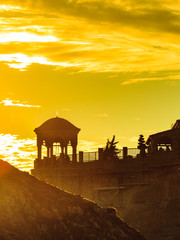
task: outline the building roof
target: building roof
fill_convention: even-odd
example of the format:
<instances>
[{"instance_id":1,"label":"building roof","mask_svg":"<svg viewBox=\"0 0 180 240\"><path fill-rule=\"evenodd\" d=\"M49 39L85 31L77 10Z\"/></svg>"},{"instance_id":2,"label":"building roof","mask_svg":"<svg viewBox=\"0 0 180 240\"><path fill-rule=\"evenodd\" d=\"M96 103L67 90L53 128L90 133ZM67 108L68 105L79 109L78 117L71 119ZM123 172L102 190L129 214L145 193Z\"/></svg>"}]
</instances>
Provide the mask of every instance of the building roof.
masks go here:
<instances>
[{"instance_id":1,"label":"building roof","mask_svg":"<svg viewBox=\"0 0 180 240\"><path fill-rule=\"evenodd\" d=\"M53 118L52 118L46 121L39 127L35 129L35 132L41 130L62 130L75 131L79 132L81 130L75 126L71 123L65 119L57 117Z\"/></svg>"},{"instance_id":2,"label":"building roof","mask_svg":"<svg viewBox=\"0 0 180 240\"><path fill-rule=\"evenodd\" d=\"M173 136L178 137L176 136L180 137L180 120L177 120L176 122L171 129L164 131L153 134L149 136L146 142L147 146L153 137L155 139L159 138L169 136L167 137Z\"/></svg>"},{"instance_id":3,"label":"building roof","mask_svg":"<svg viewBox=\"0 0 180 240\"><path fill-rule=\"evenodd\" d=\"M172 129L175 129L180 128L180 119L176 120L175 124L172 126Z\"/></svg>"},{"instance_id":4,"label":"building roof","mask_svg":"<svg viewBox=\"0 0 180 240\"><path fill-rule=\"evenodd\" d=\"M44 137L55 137L68 138L74 136L76 136L79 132L81 130L68 121L62 118L56 117L54 118L52 118L46 121L39 127L34 130L36 134L39 134Z\"/></svg>"}]
</instances>

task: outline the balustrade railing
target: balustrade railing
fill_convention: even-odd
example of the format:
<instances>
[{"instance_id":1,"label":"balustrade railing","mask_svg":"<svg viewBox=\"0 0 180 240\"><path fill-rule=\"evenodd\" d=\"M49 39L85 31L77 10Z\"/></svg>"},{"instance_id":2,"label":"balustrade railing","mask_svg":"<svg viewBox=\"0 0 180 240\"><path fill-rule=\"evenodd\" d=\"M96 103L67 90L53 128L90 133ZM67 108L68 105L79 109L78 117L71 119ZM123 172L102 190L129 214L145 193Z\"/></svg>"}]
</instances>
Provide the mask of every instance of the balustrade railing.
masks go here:
<instances>
[{"instance_id":1,"label":"balustrade railing","mask_svg":"<svg viewBox=\"0 0 180 240\"><path fill-rule=\"evenodd\" d=\"M94 152L83 152L83 162L89 162L99 160L99 156L98 151ZM127 157L130 158L135 158L140 154L140 150L136 148L127 148ZM123 149L120 149L118 154L118 158L121 160L125 158L124 157ZM81 160L79 158L79 154L77 154L77 162L81 162ZM70 160L71 162L72 160L72 154L69 154Z\"/></svg>"},{"instance_id":2,"label":"balustrade railing","mask_svg":"<svg viewBox=\"0 0 180 240\"><path fill-rule=\"evenodd\" d=\"M128 149L127 154L128 156L132 156L132 158L135 158L140 154L140 150L137 148L128 148L127 151Z\"/></svg>"},{"instance_id":3,"label":"balustrade railing","mask_svg":"<svg viewBox=\"0 0 180 240\"><path fill-rule=\"evenodd\" d=\"M147 156L146 160L150 159L151 161L150 162L151 166L155 166L170 165L175 164L177 161L179 164L179 155L177 152L169 151L163 151L161 150L151 153L148 154L146 149ZM67 158L56 157L55 155L51 158L44 157L43 159L37 159L34 161L34 165L36 169L43 167L51 167L58 166L61 164L73 163L73 155L69 153L69 159ZM99 149L98 151L94 152L79 152L77 155L77 162L80 163L84 162L84 163L96 161L106 160L103 156L103 149ZM140 155L140 150L136 148L124 148L120 150L118 154L119 161L126 161L131 160L135 161L142 158ZM111 160L111 158L107 158L107 160Z\"/></svg>"},{"instance_id":4,"label":"balustrade railing","mask_svg":"<svg viewBox=\"0 0 180 240\"><path fill-rule=\"evenodd\" d=\"M95 152L83 152L83 162L88 162L92 161L99 160L98 152L97 151ZM70 161L72 161L72 154L67 155L70 157ZM80 162L79 155L78 153L77 156L77 161Z\"/></svg>"}]
</instances>

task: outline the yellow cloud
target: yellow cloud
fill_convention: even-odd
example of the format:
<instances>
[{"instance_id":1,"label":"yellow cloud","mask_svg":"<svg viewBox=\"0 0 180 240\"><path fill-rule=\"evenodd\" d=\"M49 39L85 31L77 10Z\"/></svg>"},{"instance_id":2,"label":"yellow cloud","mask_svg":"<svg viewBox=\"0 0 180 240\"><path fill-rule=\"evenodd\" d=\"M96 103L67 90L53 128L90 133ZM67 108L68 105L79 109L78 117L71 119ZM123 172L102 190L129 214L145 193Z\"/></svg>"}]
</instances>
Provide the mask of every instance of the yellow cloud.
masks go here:
<instances>
[{"instance_id":1,"label":"yellow cloud","mask_svg":"<svg viewBox=\"0 0 180 240\"><path fill-rule=\"evenodd\" d=\"M90 141L84 140L79 140L78 146L78 150L80 151L89 152L97 152L98 150L98 148L103 147L105 146L103 146L97 142Z\"/></svg>"},{"instance_id":2,"label":"yellow cloud","mask_svg":"<svg viewBox=\"0 0 180 240\"><path fill-rule=\"evenodd\" d=\"M151 77L143 78L145 77L139 78L129 79L126 81L122 82L121 86L122 85L134 84L136 83L148 81L159 81L170 80L168 81L176 80L180 80L180 75L178 74L176 75L171 75L160 77Z\"/></svg>"},{"instance_id":3,"label":"yellow cloud","mask_svg":"<svg viewBox=\"0 0 180 240\"><path fill-rule=\"evenodd\" d=\"M40 108L40 105L32 105L24 103L19 102L21 101L15 100L11 100L7 98L7 99L1 101L0 104L3 104L5 106L15 106L20 107L35 108Z\"/></svg>"},{"instance_id":4,"label":"yellow cloud","mask_svg":"<svg viewBox=\"0 0 180 240\"><path fill-rule=\"evenodd\" d=\"M0 43L17 42L56 42L59 40L56 37L52 36L42 36L35 34L33 34L25 32L12 32L10 33L4 34L0 34Z\"/></svg>"},{"instance_id":5,"label":"yellow cloud","mask_svg":"<svg viewBox=\"0 0 180 240\"><path fill-rule=\"evenodd\" d=\"M12 11L23 10L20 6L16 6L8 5L2 4L4 5L0 5L0 11Z\"/></svg>"},{"instance_id":6,"label":"yellow cloud","mask_svg":"<svg viewBox=\"0 0 180 240\"><path fill-rule=\"evenodd\" d=\"M6 15L2 18L2 29L0 33L0 49L1 51L0 60L10 67L22 70L35 63L54 66L57 69L62 67L67 68L76 67L79 72L136 72L166 70L175 70L179 68L179 35L180 28L179 23L179 15L170 8L171 2L156 0L156 5L148 2L137 1L135 7L132 0L125 1L111 1L107 0L103 1L98 0L90 1L55 1L51 2L45 1L37 1L32 8L31 1L22 1L18 0L16 4L24 14L19 16L18 14L11 18ZM8 0L7 4L15 5L15 2ZM138 11L133 11L134 7ZM34 13L38 18L34 18ZM41 5L41 8L36 7Z\"/></svg>"},{"instance_id":7,"label":"yellow cloud","mask_svg":"<svg viewBox=\"0 0 180 240\"><path fill-rule=\"evenodd\" d=\"M28 55L17 53L19 54L0 54L0 61L5 62L10 67L22 70L25 70L27 67L28 66L34 63L38 63L39 64L55 66L62 67L69 67L76 66L80 65L76 63L59 62L55 62L47 60L45 57L40 57L36 56L32 57L26 56Z\"/></svg>"},{"instance_id":8,"label":"yellow cloud","mask_svg":"<svg viewBox=\"0 0 180 240\"><path fill-rule=\"evenodd\" d=\"M93 114L93 117L100 117L105 118L103 117L108 117L110 116L106 113L100 113L98 114Z\"/></svg>"},{"instance_id":9,"label":"yellow cloud","mask_svg":"<svg viewBox=\"0 0 180 240\"><path fill-rule=\"evenodd\" d=\"M33 166L33 159L35 159L36 155L36 143L35 139L20 139L17 135L7 134L0 134L0 143L1 141L0 147L0 151L1 159L8 161L8 162L22 170L29 171ZM30 149L30 151L27 150Z\"/></svg>"}]
</instances>

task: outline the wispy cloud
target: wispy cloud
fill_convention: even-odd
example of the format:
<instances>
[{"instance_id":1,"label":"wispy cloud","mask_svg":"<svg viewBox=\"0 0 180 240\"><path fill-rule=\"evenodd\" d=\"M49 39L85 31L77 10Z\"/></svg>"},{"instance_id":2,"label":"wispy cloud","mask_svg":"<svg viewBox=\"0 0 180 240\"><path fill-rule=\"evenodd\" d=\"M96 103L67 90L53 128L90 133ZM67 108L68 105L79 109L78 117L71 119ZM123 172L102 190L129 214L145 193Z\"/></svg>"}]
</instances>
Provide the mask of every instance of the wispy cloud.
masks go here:
<instances>
[{"instance_id":1,"label":"wispy cloud","mask_svg":"<svg viewBox=\"0 0 180 240\"><path fill-rule=\"evenodd\" d=\"M42 1L2 0L0 7L3 12L0 21L0 49L1 51L0 60L10 67L21 70L25 70L33 64L38 64L54 66L55 71L62 68L76 68L80 72L110 72L112 77L121 72L136 72L166 70L177 70L180 66L179 62L180 56L179 36L180 30L180 8L179 4L168 0L162 1L163 0L145 1L137 0L135 6L133 0L123 1L95 0L91 1L81 0L76 0L68 1L62 0ZM144 78L130 79L121 83L124 85L133 83L149 81L150 79L143 77ZM162 80L155 77L150 80Z\"/></svg>"},{"instance_id":2,"label":"wispy cloud","mask_svg":"<svg viewBox=\"0 0 180 240\"><path fill-rule=\"evenodd\" d=\"M1 101L0 104L3 104L5 106L14 106L19 107L34 108L39 108L42 106L38 105L31 105L23 102L22 104L19 100L12 100L7 98L7 99Z\"/></svg>"},{"instance_id":3,"label":"wispy cloud","mask_svg":"<svg viewBox=\"0 0 180 240\"><path fill-rule=\"evenodd\" d=\"M139 117L138 117L134 117L133 119L137 121L139 121L143 119Z\"/></svg>"},{"instance_id":4,"label":"wispy cloud","mask_svg":"<svg viewBox=\"0 0 180 240\"><path fill-rule=\"evenodd\" d=\"M61 111L67 112L71 110L70 108L62 108Z\"/></svg>"},{"instance_id":5,"label":"wispy cloud","mask_svg":"<svg viewBox=\"0 0 180 240\"><path fill-rule=\"evenodd\" d=\"M109 114L105 113L96 113L98 114L93 114L93 118L94 117L106 118L109 117Z\"/></svg>"},{"instance_id":6,"label":"wispy cloud","mask_svg":"<svg viewBox=\"0 0 180 240\"><path fill-rule=\"evenodd\" d=\"M23 10L20 6L16 6L3 4L0 4L0 11L16 11Z\"/></svg>"},{"instance_id":7,"label":"wispy cloud","mask_svg":"<svg viewBox=\"0 0 180 240\"><path fill-rule=\"evenodd\" d=\"M78 146L78 150L86 152L91 152L98 151L98 148L103 147L105 146L97 142L84 140L79 140Z\"/></svg>"},{"instance_id":8,"label":"wispy cloud","mask_svg":"<svg viewBox=\"0 0 180 240\"><path fill-rule=\"evenodd\" d=\"M43 36L26 32L10 32L12 33L0 34L0 43L18 42L50 42L56 42L59 40L54 36Z\"/></svg>"},{"instance_id":9,"label":"wispy cloud","mask_svg":"<svg viewBox=\"0 0 180 240\"><path fill-rule=\"evenodd\" d=\"M0 143L1 141L0 148L0 158L21 169L22 170L28 171L33 168L33 160L35 159L36 155L36 143L35 139L22 139L17 136L18 135L6 134L0 134Z\"/></svg>"},{"instance_id":10,"label":"wispy cloud","mask_svg":"<svg viewBox=\"0 0 180 240\"><path fill-rule=\"evenodd\" d=\"M5 62L9 67L22 70L25 70L27 67L28 66L34 63L46 65L62 67L72 66L76 66L76 64L72 64L65 62L54 62L50 61L44 57L37 57L39 56L30 57L24 54L16 53L18 54L0 54L0 61Z\"/></svg>"},{"instance_id":11,"label":"wispy cloud","mask_svg":"<svg viewBox=\"0 0 180 240\"><path fill-rule=\"evenodd\" d=\"M178 74L176 75L172 76L174 75L172 75L160 77L151 77L143 78L145 77L140 78L128 79L128 80L121 83L121 85L126 85L138 83L142 82L151 81L157 81L170 80L168 81L175 80L180 80L180 75Z\"/></svg>"},{"instance_id":12,"label":"wispy cloud","mask_svg":"<svg viewBox=\"0 0 180 240\"><path fill-rule=\"evenodd\" d=\"M138 141L138 137L131 137L129 140L130 142L137 143Z\"/></svg>"},{"instance_id":13,"label":"wispy cloud","mask_svg":"<svg viewBox=\"0 0 180 240\"><path fill-rule=\"evenodd\" d=\"M30 7L33 2L33 8L37 10L38 8L45 12L49 11L55 14L63 16L61 14L68 16L86 19L89 21L100 22L109 22L115 24L125 25L139 28L148 29L153 29L157 31L179 32L180 29L178 23L179 17L176 11L169 7L172 5L168 0L162 1L155 1L155 4L149 1L146 3L142 3L142 1L137 1L135 7L133 1L127 1L127 3L123 3L123 1L110 1L106 0L84 1L75 0L71 1L59 0L61 1L54 0L50 1L46 0L38 0L35 2L33 1L24 1L24 5ZM22 5L22 1L20 0L16 2ZM175 5L178 7L178 4Z\"/></svg>"}]
</instances>

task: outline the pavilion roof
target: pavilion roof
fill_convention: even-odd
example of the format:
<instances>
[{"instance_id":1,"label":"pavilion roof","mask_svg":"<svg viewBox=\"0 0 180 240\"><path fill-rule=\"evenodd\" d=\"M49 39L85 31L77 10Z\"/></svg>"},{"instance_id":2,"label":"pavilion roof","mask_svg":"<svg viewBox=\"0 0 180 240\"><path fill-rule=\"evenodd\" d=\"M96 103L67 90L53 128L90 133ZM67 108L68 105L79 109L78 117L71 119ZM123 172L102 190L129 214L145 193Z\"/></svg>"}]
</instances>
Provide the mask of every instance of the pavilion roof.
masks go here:
<instances>
[{"instance_id":1,"label":"pavilion roof","mask_svg":"<svg viewBox=\"0 0 180 240\"><path fill-rule=\"evenodd\" d=\"M56 117L54 118L52 118L46 121L39 127L34 130L37 135L39 134L40 135L43 137L47 137L54 138L58 137L63 138L68 138L76 136L79 132L81 130L68 121L62 118Z\"/></svg>"}]
</instances>

